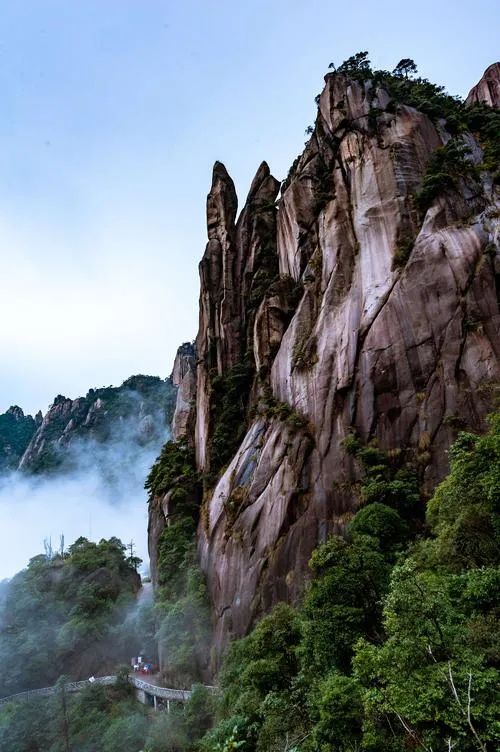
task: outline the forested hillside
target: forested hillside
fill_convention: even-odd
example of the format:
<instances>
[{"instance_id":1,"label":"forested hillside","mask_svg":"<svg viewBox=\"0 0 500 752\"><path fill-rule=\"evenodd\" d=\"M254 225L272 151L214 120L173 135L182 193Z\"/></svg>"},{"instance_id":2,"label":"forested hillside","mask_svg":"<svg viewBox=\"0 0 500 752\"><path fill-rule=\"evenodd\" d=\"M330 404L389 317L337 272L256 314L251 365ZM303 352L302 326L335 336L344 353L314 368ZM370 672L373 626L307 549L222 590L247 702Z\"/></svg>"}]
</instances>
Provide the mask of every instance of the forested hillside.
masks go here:
<instances>
[{"instance_id":1,"label":"forested hillside","mask_svg":"<svg viewBox=\"0 0 500 752\"><path fill-rule=\"evenodd\" d=\"M136 570L140 560L127 556L126 547L117 539L103 540L96 544L81 537L65 550L41 554L31 559L27 568L18 574L7 584L5 596L0 603L0 697L29 689L53 685L62 673L73 679L85 679L94 674L104 675L142 648L143 635L136 628L135 621L139 616L136 607L136 596L142 584ZM140 629L148 629L146 620Z\"/></svg>"}]
</instances>

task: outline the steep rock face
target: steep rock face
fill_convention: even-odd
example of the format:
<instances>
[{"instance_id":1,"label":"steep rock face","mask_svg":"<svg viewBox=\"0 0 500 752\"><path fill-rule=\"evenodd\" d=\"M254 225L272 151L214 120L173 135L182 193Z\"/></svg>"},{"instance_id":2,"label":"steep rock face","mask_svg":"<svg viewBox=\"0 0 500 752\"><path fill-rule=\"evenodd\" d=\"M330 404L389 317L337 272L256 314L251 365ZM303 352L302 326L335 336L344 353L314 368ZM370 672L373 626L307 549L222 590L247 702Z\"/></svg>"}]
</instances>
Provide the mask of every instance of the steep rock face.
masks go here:
<instances>
[{"instance_id":1,"label":"steep rock face","mask_svg":"<svg viewBox=\"0 0 500 752\"><path fill-rule=\"evenodd\" d=\"M478 84L471 89L467 98L466 103L470 105L482 102L492 107L500 108L500 62L496 62L489 66L484 73Z\"/></svg>"},{"instance_id":2,"label":"steep rock face","mask_svg":"<svg viewBox=\"0 0 500 752\"><path fill-rule=\"evenodd\" d=\"M271 365L269 379L253 390L254 418L242 444L207 499L199 529L199 551L215 613L215 644L220 651L230 635L242 636L254 620L279 600L295 600L301 592L311 551L330 531L341 530L358 505L355 486L360 471L341 442L353 431L365 442L376 438L381 448L413 450L425 488L430 491L447 470L446 451L455 435L457 423L480 430L491 404L491 392L499 378L500 324L495 273L498 269L498 194L485 176L481 188L462 180L459 194L439 196L423 216L414 201L432 152L450 138L446 131L409 106L390 107L386 91L331 73L321 96L315 130L281 198L277 216L277 250L281 277L303 287L296 308L268 290L254 318L253 358L258 368ZM205 469L210 408L206 355L211 331L222 340L235 336L232 326L225 332L222 316L206 316L224 297L223 274L201 273L202 312L198 341L202 358L198 368L197 423L198 463ZM235 231L223 224L216 255L219 270L241 256L234 246ZM246 290L239 275L232 276L232 296L239 283L244 306ZM481 161L480 148L468 135L475 161ZM219 355L213 366L223 371L226 361Z\"/></svg>"},{"instance_id":3,"label":"steep rock face","mask_svg":"<svg viewBox=\"0 0 500 752\"><path fill-rule=\"evenodd\" d=\"M213 170L212 186L207 198L207 215L208 241L204 255L200 265L200 276L199 333L196 344L200 361L205 366L198 369L197 386L196 427L196 445L197 461L201 467L205 467L207 447L209 416L209 403L206 397L209 392L209 374L211 369L221 372L235 362L239 354L239 334L236 318L236 299L238 294L233 282L235 253L234 246L235 222L237 207L237 198L233 182L222 164L216 163ZM224 327L223 321L229 321L229 326Z\"/></svg>"},{"instance_id":4,"label":"steep rock face","mask_svg":"<svg viewBox=\"0 0 500 752\"><path fill-rule=\"evenodd\" d=\"M197 366L196 347L190 343L185 343L178 348L174 362L173 370L170 379L177 392L175 407L172 419L172 440L177 441L185 441L192 446L194 441L196 398L196 370ZM162 534L168 524L171 517L171 503L174 493L170 490L163 494L151 494L148 503L148 547L151 579L154 587L158 584L158 546Z\"/></svg>"},{"instance_id":5,"label":"steep rock face","mask_svg":"<svg viewBox=\"0 0 500 752\"><path fill-rule=\"evenodd\" d=\"M210 396L213 376L222 376L245 357L253 339L251 335L256 305L262 296L260 288L265 289L278 270L275 227L276 213L274 203L279 190L279 182L271 176L267 163L261 164L253 181L244 207L236 223L237 198L233 183L222 163L215 163L212 184L207 200L208 243L200 267L200 312L199 329L196 346L198 356L197 383L196 428L195 444L198 466L203 470L211 469L207 446L211 433Z\"/></svg>"},{"instance_id":6,"label":"steep rock face","mask_svg":"<svg viewBox=\"0 0 500 752\"><path fill-rule=\"evenodd\" d=\"M172 437L195 446L198 468L203 471L210 471L209 441L213 432L214 395L213 382L247 359L253 360L254 325L267 333L262 339L263 344L259 364L269 363L270 352L275 353L290 314L288 300L290 284L279 280L276 244L276 215L275 200L279 190L279 182L271 175L267 163L261 164L252 183L245 205L236 223L237 200L233 182L222 164L216 162L213 172L212 186L207 198L207 220L208 242L200 266L200 305L199 330L195 346L183 345L177 353L171 380L178 388L176 405L172 422ZM167 492L149 499L148 541L152 582L157 582L157 548L162 533L168 523L171 493ZM254 321L257 308L271 280L277 278L265 313L261 312L259 322Z\"/></svg>"},{"instance_id":7,"label":"steep rock face","mask_svg":"<svg viewBox=\"0 0 500 752\"><path fill-rule=\"evenodd\" d=\"M177 440L184 437L194 438L194 432L196 387L196 348L190 343L184 343L177 352L171 377L171 382L177 389L176 403L172 423L172 439Z\"/></svg>"}]
</instances>

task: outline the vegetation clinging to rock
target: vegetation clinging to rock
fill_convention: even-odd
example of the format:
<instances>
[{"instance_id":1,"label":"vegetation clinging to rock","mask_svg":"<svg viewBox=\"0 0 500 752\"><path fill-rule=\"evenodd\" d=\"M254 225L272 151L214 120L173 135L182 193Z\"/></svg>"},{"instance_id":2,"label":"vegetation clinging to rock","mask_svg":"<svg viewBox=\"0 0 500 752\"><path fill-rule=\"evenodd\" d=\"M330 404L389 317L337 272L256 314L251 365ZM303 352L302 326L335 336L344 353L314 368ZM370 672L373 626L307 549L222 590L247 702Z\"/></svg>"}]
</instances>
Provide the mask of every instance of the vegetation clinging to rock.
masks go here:
<instances>
[{"instance_id":1,"label":"vegetation clinging to rock","mask_svg":"<svg viewBox=\"0 0 500 752\"><path fill-rule=\"evenodd\" d=\"M500 660L496 636L500 627L498 605L500 449L500 423L498 414L491 419L490 430L484 437L461 433L451 452L452 469L430 502L427 519L431 537L414 537L409 549L410 529L394 505L394 492L383 453L350 437L348 449L363 457L368 476L386 476L388 498L379 485L376 501L366 499L366 504L352 519L345 538L334 537L316 550L311 559L313 579L298 610L281 604L258 624L249 636L232 645L220 676L222 692L216 725L200 743L204 752L241 747L251 752L279 749L282 739L299 752L347 752L351 750L402 752L408 748L439 749L443 742L467 752L493 750L500 740L500 719L496 697ZM408 501L403 498L401 509L406 510Z\"/></svg>"},{"instance_id":2,"label":"vegetation clinging to rock","mask_svg":"<svg viewBox=\"0 0 500 752\"><path fill-rule=\"evenodd\" d=\"M210 479L217 475L224 465L228 462L243 439L247 423L247 405L254 374L254 367L249 361L243 360L235 365L224 376L214 376L211 381L212 397L211 403L212 409L211 419L212 433L210 441Z\"/></svg>"},{"instance_id":3,"label":"vegetation clinging to rock","mask_svg":"<svg viewBox=\"0 0 500 752\"><path fill-rule=\"evenodd\" d=\"M456 191L459 187L459 181L469 178L477 180L478 172L470 157L470 149L464 143L457 139L450 139L447 144L435 151L431 157L421 187L416 196L417 204L421 211L426 211L437 197L445 192Z\"/></svg>"},{"instance_id":4,"label":"vegetation clinging to rock","mask_svg":"<svg viewBox=\"0 0 500 752\"><path fill-rule=\"evenodd\" d=\"M157 579L158 585L155 597L156 627L160 654L168 656L168 682L183 686L200 677L207 658L209 630L209 615L205 584L197 562L196 549L196 530L201 500L201 482L195 467L194 451L184 441L165 443L157 462L153 466L145 485L151 495L150 504L159 504L164 494L168 493L168 521L158 541L157 556Z\"/></svg>"}]
</instances>

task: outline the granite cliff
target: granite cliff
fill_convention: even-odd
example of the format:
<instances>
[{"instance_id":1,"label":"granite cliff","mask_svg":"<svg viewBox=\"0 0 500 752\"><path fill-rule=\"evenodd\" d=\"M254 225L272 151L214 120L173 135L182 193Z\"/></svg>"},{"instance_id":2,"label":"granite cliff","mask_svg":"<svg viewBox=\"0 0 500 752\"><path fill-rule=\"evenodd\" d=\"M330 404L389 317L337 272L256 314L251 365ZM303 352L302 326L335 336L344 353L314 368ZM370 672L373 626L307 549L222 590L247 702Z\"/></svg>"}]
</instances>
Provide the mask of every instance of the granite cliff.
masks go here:
<instances>
[{"instance_id":1,"label":"granite cliff","mask_svg":"<svg viewBox=\"0 0 500 752\"><path fill-rule=\"evenodd\" d=\"M265 162L259 167L239 217L235 187L223 164L216 163L207 203L208 243L200 265L200 317L196 348L179 354L174 371L179 388L173 435L194 448L203 488L197 539L199 560L207 582L212 609L216 650L220 653L230 636L240 636L279 600L295 602L302 592L311 551L333 531L341 531L361 503L359 482L363 469L347 449L350 440L376 444L417 473L423 503L448 470L447 450L461 427L482 430L498 389L500 344L498 119L498 63L490 67L463 105L426 82L413 84L400 72L371 71L362 60L353 59L326 77L310 138L281 187ZM154 573L159 539L168 522L167 487L150 498L150 551Z\"/></svg>"}]
</instances>

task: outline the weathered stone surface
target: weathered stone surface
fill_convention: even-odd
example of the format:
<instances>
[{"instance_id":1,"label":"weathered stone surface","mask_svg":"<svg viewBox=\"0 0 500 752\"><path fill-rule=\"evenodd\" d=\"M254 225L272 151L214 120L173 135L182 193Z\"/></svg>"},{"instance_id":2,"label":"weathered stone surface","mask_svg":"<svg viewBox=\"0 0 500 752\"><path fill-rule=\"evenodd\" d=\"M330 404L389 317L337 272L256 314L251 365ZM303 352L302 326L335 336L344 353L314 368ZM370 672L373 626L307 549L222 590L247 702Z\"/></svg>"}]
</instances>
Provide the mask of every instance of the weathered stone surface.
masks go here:
<instances>
[{"instance_id":1,"label":"weathered stone surface","mask_svg":"<svg viewBox=\"0 0 500 752\"><path fill-rule=\"evenodd\" d=\"M279 188L279 182L271 176L267 163L261 164L252 183L245 205L236 223L237 200L233 182L222 164L215 163L212 184L207 200L208 243L200 267L200 309L199 328L196 344L198 356L195 447L199 468L209 470L207 445L210 435L210 381L214 374L221 376L242 359L248 349L252 347L252 332L254 312L263 294L257 289L262 281L265 290L268 283L267 277L278 273L276 250L276 210L274 204ZM252 295L256 301L252 305Z\"/></svg>"},{"instance_id":2,"label":"weathered stone surface","mask_svg":"<svg viewBox=\"0 0 500 752\"><path fill-rule=\"evenodd\" d=\"M443 192L423 214L415 201L432 153L450 138L444 126L412 108L392 103L387 93L370 82L362 84L341 74L328 74L321 97L314 132L284 184L276 210L277 183L265 162L260 166L238 220L235 188L223 165L216 163L207 204L208 243L200 267L200 315L197 348L195 421L185 419L187 399L181 398L179 434L194 442L198 468L215 487L205 489L198 532L198 549L213 608L215 656L220 655L229 638L245 634L254 622L280 600L295 602L302 593L311 551L332 532L342 532L360 503L358 487L361 469L344 448L344 439L354 432L364 443L375 439L383 450L401 449L418 464L424 494L429 494L447 470L447 452L459 426L481 431L500 380L499 243L499 191L484 170L479 182L462 179L457 192ZM244 396L247 432L238 450L215 482L210 457L216 394L220 394L234 365L248 364L254 385ZM155 571L156 543L171 514L169 492L150 502L150 550ZM470 96L496 104L498 66L492 66ZM177 384L189 375L187 393L193 396L192 361L184 371L179 360L174 369ZM463 135L475 164L482 163L481 147L470 133Z\"/></svg>"},{"instance_id":3,"label":"weathered stone surface","mask_svg":"<svg viewBox=\"0 0 500 752\"><path fill-rule=\"evenodd\" d=\"M177 391L175 408L172 420L172 437L174 441L185 440L191 444L194 440L196 400L196 368L197 364L196 349L192 343L183 343L177 351L170 380ZM164 494L151 497L148 504L148 547L150 563L150 571L153 587L157 584L158 547L160 538L165 528L169 523L169 518L173 511L171 508L172 492L168 491Z\"/></svg>"},{"instance_id":4,"label":"weathered stone surface","mask_svg":"<svg viewBox=\"0 0 500 752\"><path fill-rule=\"evenodd\" d=\"M311 501L304 483L303 474L312 445L311 437L285 424L267 421L261 417L252 425L237 455L215 488L200 533L200 552L215 610L216 640L219 644L229 634L244 634L249 624L249 610L254 614L264 614L277 600L286 600L298 594L304 582L295 580L295 565L309 548L306 535L295 536L293 530L298 519ZM264 573L266 568L284 556L289 565L269 580Z\"/></svg>"},{"instance_id":5,"label":"weathered stone surface","mask_svg":"<svg viewBox=\"0 0 500 752\"><path fill-rule=\"evenodd\" d=\"M277 218L277 250L281 275L303 285L300 303L289 306L277 288L267 291L253 324L253 351L257 369L269 370L273 400L290 405L294 412L288 421L269 416L262 402L239 450L206 502L199 530L199 551L215 613L215 645L220 651L230 635L242 636L257 617L279 600L295 600L301 592L311 550L332 531L341 530L359 503L354 486L360 471L343 449L342 440L353 430L365 441L375 438L383 449L408 448L418 455L426 488L429 492L447 471L447 450L456 433L456 421L479 431L491 406L490 387L499 380L500 320L495 280L495 259L498 255L498 196L486 178L479 199L465 183L460 196L441 196L422 217L417 212L414 199L431 153L449 137L413 108L399 106L396 112L384 111L389 101L387 93L334 74L327 76L315 130L280 201ZM202 276L202 296L214 300L220 287L208 290L208 275ZM209 394L198 394L198 404L208 410ZM475 160L481 157L479 146L468 136ZM245 288L239 276L240 308L245 302ZM307 426L294 426L294 414L304 416ZM240 258L234 242L225 252Z\"/></svg>"},{"instance_id":6,"label":"weathered stone surface","mask_svg":"<svg viewBox=\"0 0 500 752\"><path fill-rule=\"evenodd\" d=\"M257 373L268 372L281 343L283 335L286 330L297 305L297 296L301 288L289 277L280 277L268 289L256 315L253 330L253 354Z\"/></svg>"},{"instance_id":7,"label":"weathered stone surface","mask_svg":"<svg viewBox=\"0 0 500 752\"><path fill-rule=\"evenodd\" d=\"M150 570L150 574L153 586L156 587L158 579L158 547L161 536L167 525L167 515L163 508L164 496L150 498L148 506L148 547Z\"/></svg>"},{"instance_id":8,"label":"weathered stone surface","mask_svg":"<svg viewBox=\"0 0 500 752\"><path fill-rule=\"evenodd\" d=\"M232 323L226 331L221 325L222 319L232 321L232 315L236 315L235 291L232 278L233 274L235 221L237 208L237 199L234 185L223 164L216 162L213 171L212 186L207 198L207 219L208 241L199 269L200 276L199 331L196 344L200 364L197 375L196 436L195 440L197 461L200 467L206 467L206 455L209 425L209 372L214 369L220 374L225 366L234 363L239 353L235 349L238 338Z\"/></svg>"},{"instance_id":9,"label":"weathered stone surface","mask_svg":"<svg viewBox=\"0 0 500 752\"><path fill-rule=\"evenodd\" d=\"M172 439L177 440L185 437L191 442L194 438L194 432L196 401L196 350L193 344L185 343L178 349L175 360L171 380L177 391L176 404L172 422Z\"/></svg>"},{"instance_id":10,"label":"weathered stone surface","mask_svg":"<svg viewBox=\"0 0 500 752\"><path fill-rule=\"evenodd\" d=\"M470 91L466 101L469 105L483 102L488 105L493 107L500 108L500 62L495 62L487 68L479 82Z\"/></svg>"},{"instance_id":11,"label":"weathered stone surface","mask_svg":"<svg viewBox=\"0 0 500 752\"><path fill-rule=\"evenodd\" d=\"M57 431L57 445L64 441L64 434L71 430L72 415L79 413L79 401L75 400L74 406L72 400L61 395L58 395L44 417L41 423L21 459L19 465L19 469L24 470L31 468L47 449L48 435L52 438Z\"/></svg>"}]
</instances>

